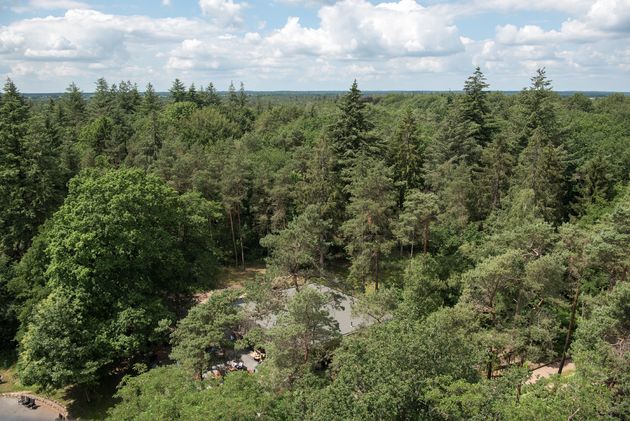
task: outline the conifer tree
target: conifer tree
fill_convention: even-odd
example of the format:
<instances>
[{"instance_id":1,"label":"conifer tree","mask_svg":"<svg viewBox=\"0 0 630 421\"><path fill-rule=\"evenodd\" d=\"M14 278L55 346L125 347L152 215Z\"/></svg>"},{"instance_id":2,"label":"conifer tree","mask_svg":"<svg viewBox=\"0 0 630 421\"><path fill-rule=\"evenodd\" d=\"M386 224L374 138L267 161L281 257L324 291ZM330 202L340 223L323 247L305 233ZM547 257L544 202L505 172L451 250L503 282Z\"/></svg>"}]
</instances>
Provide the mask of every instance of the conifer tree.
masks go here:
<instances>
[{"instance_id":1,"label":"conifer tree","mask_svg":"<svg viewBox=\"0 0 630 421\"><path fill-rule=\"evenodd\" d=\"M391 229L392 216L396 205L396 195L390 172L383 162L375 159L362 157L354 166L351 182L347 189L350 194L350 202L347 208L349 218L341 227L346 240L346 249L351 259L350 277L364 287L369 279L374 280L376 290L379 286L381 262L391 251L394 244L392 240Z\"/></svg>"},{"instance_id":2,"label":"conifer tree","mask_svg":"<svg viewBox=\"0 0 630 421\"><path fill-rule=\"evenodd\" d=\"M73 128L83 123L85 119L86 115L87 104L82 93L73 81L68 87L63 95L62 95L60 103L60 108L63 109L64 123L68 126Z\"/></svg>"},{"instance_id":3,"label":"conifer tree","mask_svg":"<svg viewBox=\"0 0 630 421\"><path fill-rule=\"evenodd\" d=\"M486 89L489 87L484 76L479 67L476 67L475 72L466 81L464 87L464 93L461 103L461 111L465 119L474 124L474 131L473 136L479 146L484 147L490 143L494 128L490 116L490 112L486 97L487 93Z\"/></svg>"},{"instance_id":4,"label":"conifer tree","mask_svg":"<svg viewBox=\"0 0 630 421\"><path fill-rule=\"evenodd\" d=\"M423 253L428 253L429 235L429 226L436 218L439 212L437 195L430 193L424 193L417 189L413 189L408 191L405 197L403 209L400 214L394 231L397 238L403 244L411 246L410 257L413 258L414 250L414 246L418 241L421 236L422 238Z\"/></svg>"},{"instance_id":5,"label":"conifer tree","mask_svg":"<svg viewBox=\"0 0 630 421\"><path fill-rule=\"evenodd\" d=\"M160 99L156 93L151 83L147 83L144 94L142 98L142 109L144 113L149 114L159 111L160 107Z\"/></svg>"},{"instance_id":6,"label":"conifer tree","mask_svg":"<svg viewBox=\"0 0 630 421\"><path fill-rule=\"evenodd\" d=\"M0 254L4 254L12 259L18 259L26 252L38 227L52 211L61 194L56 189L57 183L62 182L58 172L58 160L55 156L59 145L59 134L49 119L48 128L43 120L41 125L31 121L31 106L9 78L5 83L3 94L0 98ZM50 130L47 137L45 129Z\"/></svg>"},{"instance_id":7,"label":"conifer tree","mask_svg":"<svg viewBox=\"0 0 630 421\"><path fill-rule=\"evenodd\" d=\"M421 187L423 179L422 174L423 157L425 146L412 109L408 108L404 113L395 133L390 142L389 149L390 160L393 170L394 179L397 184L399 195L399 207L402 207L403 201L407 190Z\"/></svg>"},{"instance_id":8,"label":"conifer tree","mask_svg":"<svg viewBox=\"0 0 630 421\"><path fill-rule=\"evenodd\" d=\"M246 106L248 101L247 99L247 95L245 91L244 84L243 82L240 82L240 86L238 96L238 103L241 108L247 107Z\"/></svg>"},{"instance_id":9,"label":"conifer tree","mask_svg":"<svg viewBox=\"0 0 630 421\"><path fill-rule=\"evenodd\" d=\"M89 106L90 110L90 114L92 117L96 117L109 115L113 108L114 96L107 82L104 78L99 78L96 83L96 88L94 94L90 99Z\"/></svg>"},{"instance_id":10,"label":"conifer tree","mask_svg":"<svg viewBox=\"0 0 630 421\"><path fill-rule=\"evenodd\" d=\"M217 106L221 105L221 98L218 94L217 91L212 82L210 82L207 88L204 92L204 104L207 105Z\"/></svg>"},{"instance_id":11,"label":"conifer tree","mask_svg":"<svg viewBox=\"0 0 630 421\"><path fill-rule=\"evenodd\" d=\"M169 90L171 97L174 102L182 102L187 100L187 95L186 88L184 84L180 79L176 78L173 82L171 87Z\"/></svg>"},{"instance_id":12,"label":"conifer tree","mask_svg":"<svg viewBox=\"0 0 630 421\"><path fill-rule=\"evenodd\" d=\"M338 105L340 114L337 120L330 129L330 135L333 142L333 147L336 154L338 162L337 167L344 178L348 177L351 170L360 155L377 157L381 151L380 145L370 132L373 128L373 124L368 118L366 114L365 105L361 97L362 95L355 79L347 94L343 96Z\"/></svg>"},{"instance_id":13,"label":"conifer tree","mask_svg":"<svg viewBox=\"0 0 630 421\"><path fill-rule=\"evenodd\" d=\"M236 90L233 81L231 81L229 86L228 89L227 99L228 105L231 109L235 109L238 108L239 104L239 98L236 92Z\"/></svg>"}]
</instances>

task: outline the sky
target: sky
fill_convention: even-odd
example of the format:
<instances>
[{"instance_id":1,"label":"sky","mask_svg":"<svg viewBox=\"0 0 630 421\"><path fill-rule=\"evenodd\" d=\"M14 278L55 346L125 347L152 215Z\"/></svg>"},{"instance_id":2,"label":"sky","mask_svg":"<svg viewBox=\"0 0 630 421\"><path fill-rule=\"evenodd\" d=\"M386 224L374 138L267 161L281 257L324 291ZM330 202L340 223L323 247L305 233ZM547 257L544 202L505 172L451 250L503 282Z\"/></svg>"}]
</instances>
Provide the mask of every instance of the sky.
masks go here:
<instances>
[{"instance_id":1,"label":"sky","mask_svg":"<svg viewBox=\"0 0 630 421\"><path fill-rule=\"evenodd\" d=\"M536 69L544 66L556 90L630 91L630 0L403 0L390 2L373 0L0 0L0 76L12 78L22 92L61 92L73 81L85 92L91 92L99 76L113 82L129 79L142 89L150 81L158 91L166 91L175 78L201 86L212 82L220 90L225 90L231 81L244 82L246 90L346 90L355 78L362 90L459 90L477 65L484 72L492 90L519 90L528 85Z\"/></svg>"}]
</instances>

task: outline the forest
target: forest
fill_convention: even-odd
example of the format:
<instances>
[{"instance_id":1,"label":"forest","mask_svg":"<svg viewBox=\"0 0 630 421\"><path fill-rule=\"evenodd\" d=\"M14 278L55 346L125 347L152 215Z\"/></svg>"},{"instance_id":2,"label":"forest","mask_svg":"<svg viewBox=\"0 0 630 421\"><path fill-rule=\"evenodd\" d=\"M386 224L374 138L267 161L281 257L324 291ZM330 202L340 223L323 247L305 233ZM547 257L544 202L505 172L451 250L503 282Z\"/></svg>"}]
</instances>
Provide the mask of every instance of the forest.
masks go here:
<instances>
[{"instance_id":1,"label":"forest","mask_svg":"<svg viewBox=\"0 0 630 421\"><path fill-rule=\"evenodd\" d=\"M0 370L5 382L0 391L33 390L68 404L82 419L151 420L619 420L630 419L630 98L622 94L593 98L580 93L559 96L544 68L538 70L520 93L495 92L478 67L464 82L462 92L362 94L355 79L347 93L306 95L249 95L242 84L219 93L213 84L198 88L175 79L167 97L127 80L114 84L100 78L89 96L72 83L60 97L29 99L8 79L0 96ZM306 285L323 285L354 298L353 313L371 321L345 336L327 310L336 297ZM237 350L264 350L266 357L254 372L237 371L208 377L209 369ZM274 314L278 320L268 329L246 323L248 318ZM535 379L531 372L540 366L553 367L552 374ZM254 273L237 283L224 282L232 273ZM296 292L289 299L279 291L294 287Z\"/></svg>"}]
</instances>

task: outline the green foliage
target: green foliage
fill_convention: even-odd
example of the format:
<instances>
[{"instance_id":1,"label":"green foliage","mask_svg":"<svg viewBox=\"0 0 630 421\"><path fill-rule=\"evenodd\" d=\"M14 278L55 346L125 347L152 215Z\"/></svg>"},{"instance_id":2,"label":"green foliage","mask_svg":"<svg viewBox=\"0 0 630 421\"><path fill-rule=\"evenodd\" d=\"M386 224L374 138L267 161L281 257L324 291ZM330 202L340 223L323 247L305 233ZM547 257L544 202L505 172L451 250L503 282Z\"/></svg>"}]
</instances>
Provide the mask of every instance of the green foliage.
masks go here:
<instances>
[{"instance_id":1,"label":"green foliage","mask_svg":"<svg viewBox=\"0 0 630 421\"><path fill-rule=\"evenodd\" d=\"M276 234L269 234L261 240L261 244L270 250L270 256L267 260L268 270L272 276L290 276L294 285L298 286L298 277L308 277L322 270L320 257L326 253L327 243L325 239L326 232L330 229L330 221L322 220L315 206L311 205L300 215L289 223L288 227Z\"/></svg>"},{"instance_id":2,"label":"green foliage","mask_svg":"<svg viewBox=\"0 0 630 421\"><path fill-rule=\"evenodd\" d=\"M628 339L630 335L630 286L626 281L616 285L613 290L605 294L601 297L597 306L592 307L589 315L580 322L572 348L575 362L578 368L578 374L584 383L592 383L594 388L607 386L612 395L613 401L612 412L622 419L630 414L630 406L627 401L627 397L630 390L630 353L628 353Z\"/></svg>"},{"instance_id":3,"label":"green foliage","mask_svg":"<svg viewBox=\"0 0 630 421\"><path fill-rule=\"evenodd\" d=\"M170 357L179 363L184 368L193 373L194 378L200 379L204 369L206 369L212 357L209 351L214 348L215 352L230 345L225 333L230 329L236 329L240 319L236 306L237 294L230 292L212 294L206 302L193 307L189 312L186 317L179 321L172 335L173 348Z\"/></svg>"},{"instance_id":4,"label":"green foliage","mask_svg":"<svg viewBox=\"0 0 630 421\"><path fill-rule=\"evenodd\" d=\"M469 336L475 329L473 314L462 308L437 311L419 324L408 320L396 320L370 327L365 332L349 338L336 350L333 362L333 382L321 391L316 391L318 398L312 405L306 418L315 420L332 419L359 420L429 419L430 410L425 395L433 378L439 377L447 381L459 379L473 380L477 378L476 364L479 354Z\"/></svg>"},{"instance_id":5,"label":"green foliage","mask_svg":"<svg viewBox=\"0 0 630 421\"><path fill-rule=\"evenodd\" d=\"M174 420L178 419L195 420L245 420L249 419L272 420L288 419L282 407L282 401L264 389L256 378L245 373L236 373L228 375L222 383L213 381L206 383L195 382L179 369L174 367L155 368L139 376L125 379L116 396L123 401L109 412L109 420Z\"/></svg>"},{"instance_id":6,"label":"green foliage","mask_svg":"<svg viewBox=\"0 0 630 421\"><path fill-rule=\"evenodd\" d=\"M0 339L5 348L20 343L20 381L50 388L74 385L89 392L116 380L119 374L144 373L126 378L113 419L606 419L627 417L627 287L629 236L630 102L623 94L594 99L556 95L543 68L536 73L530 86L514 96L492 91L479 67L465 82L463 93L362 95L355 82L346 94L252 94L232 83L224 99L210 82L206 89L174 81L170 100L162 100L149 83L142 95L130 80L111 84L100 78L93 95L85 95L72 83L61 97L28 102L8 80L0 100ZM180 366L146 371L150 356L167 348L169 326L189 308L192 293L213 288L217 266L232 263L242 267L266 258L267 271L246 288L257 319L278 316L272 331L242 323L231 295L213 294L207 303L192 307L172 332L172 355ZM267 349L267 358L254 375L231 374L221 382L195 380L208 365L222 360L220 349L252 345ZM338 287L355 297L352 311L375 324L342 339L327 311L336 301L299 282L303 278ZM561 355L576 362L575 374L527 383L529 365L549 363ZM300 290L289 303L268 279L288 275ZM245 341L225 342L227 328L245 329Z\"/></svg>"},{"instance_id":7,"label":"green foliage","mask_svg":"<svg viewBox=\"0 0 630 421\"><path fill-rule=\"evenodd\" d=\"M169 91L171 97L174 102L181 102L186 101L190 99L189 95L187 94L185 86L183 82L177 78L173 82L171 87Z\"/></svg>"},{"instance_id":8,"label":"green foliage","mask_svg":"<svg viewBox=\"0 0 630 421\"><path fill-rule=\"evenodd\" d=\"M194 240L198 222L193 216L187 217L186 211L196 210L193 206L184 207L175 192L167 187L158 179L136 170L120 170L102 173L88 172L73 180L68 197L44 234L47 244L43 258L50 259L45 272L46 286L52 291L50 296L36 306L35 314L22 340L21 366L23 375L30 383L58 387L73 383L94 383L105 373L108 364L136 355L161 338L161 332L158 328L160 320L172 317L165 306L164 294L188 291L200 282L195 261L212 249L209 238ZM59 324L46 322L59 317ZM61 358L64 353L69 357Z\"/></svg>"},{"instance_id":9,"label":"green foliage","mask_svg":"<svg viewBox=\"0 0 630 421\"><path fill-rule=\"evenodd\" d=\"M338 162L338 168L344 173L352 168L355 164L355 160L363 156L377 157L381 151L380 144L370 133L373 128L373 124L368 118L366 114L365 105L361 97L361 92L355 79L347 94L343 96L339 104L339 108L340 114L338 119L330 129L330 134L334 147Z\"/></svg>"},{"instance_id":10,"label":"green foliage","mask_svg":"<svg viewBox=\"0 0 630 421\"><path fill-rule=\"evenodd\" d=\"M422 169L424 158L424 151L426 146L426 142L419 129L417 121L412 109L407 107L390 143L389 152L389 159L392 164L394 179L398 186L400 205L404 199L406 192L410 189L418 188L422 186Z\"/></svg>"},{"instance_id":11,"label":"green foliage","mask_svg":"<svg viewBox=\"0 0 630 421\"><path fill-rule=\"evenodd\" d=\"M266 370L263 375L268 377L272 384L278 386L290 386L306 371L329 356L329 352L333 349L340 338L338 323L330 315L328 307L334 305L334 298L311 287L306 286L298 290L287 302L286 309L278 316L276 325L268 331L268 343L266 349L270 356L265 363Z\"/></svg>"},{"instance_id":12,"label":"green foliage","mask_svg":"<svg viewBox=\"0 0 630 421\"><path fill-rule=\"evenodd\" d=\"M352 183L347 187L350 194L350 202L347 208L349 219L342 225L342 230L347 242L346 249L351 258L350 277L364 287L369 278L374 280L378 290L380 262L389 254L394 244L391 238L391 228L393 211L395 206L395 194L390 173L385 165L380 161L367 158L360 161L354 169L352 176Z\"/></svg>"},{"instance_id":13,"label":"green foliage","mask_svg":"<svg viewBox=\"0 0 630 421\"><path fill-rule=\"evenodd\" d=\"M394 233L397 238L402 244L411 246L410 257L413 257L414 246L418 241L422 232L422 238L423 250L425 254L428 252L429 240L429 226L437 217L439 211L438 206L438 200L436 195L432 193L424 193L416 189L406 192L403 210L399 215Z\"/></svg>"}]
</instances>

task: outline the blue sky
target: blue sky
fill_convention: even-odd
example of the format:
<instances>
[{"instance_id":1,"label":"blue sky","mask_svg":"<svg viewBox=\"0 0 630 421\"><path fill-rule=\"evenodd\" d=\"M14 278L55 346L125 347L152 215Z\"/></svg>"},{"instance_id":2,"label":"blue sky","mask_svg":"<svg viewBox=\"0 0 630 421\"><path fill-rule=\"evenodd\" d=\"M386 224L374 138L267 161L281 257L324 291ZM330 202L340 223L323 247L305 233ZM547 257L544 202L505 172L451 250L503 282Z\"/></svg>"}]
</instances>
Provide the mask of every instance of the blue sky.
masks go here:
<instances>
[{"instance_id":1,"label":"blue sky","mask_svg":"<svg viewBox=\"0 0 630 421\"><path fill-rule=\"evenodd\" d=\"M225 89L231 80L244 82L248 90L343 90L356 78L361 88L368 90L460 90L465 79L477 65L485 72L492 89L517 90L527 85L536 68L545 66L557 90L593 90L630 91L630 0L402 0L398 1L354 0L112 0L0 0L0 76L12 78L23 92L60 92L73 80L85 91L92 91L96 79L102 76L112 82L130 79L142 87L151 81L158 90L166 90L175 77L200 86L212 81L220 89Z\"/></svg>"}]
</instances>

